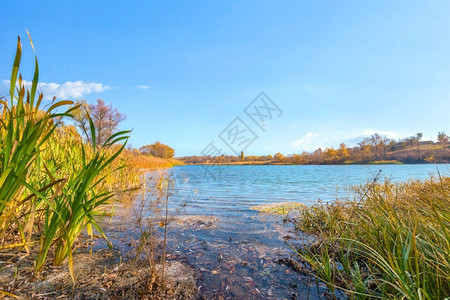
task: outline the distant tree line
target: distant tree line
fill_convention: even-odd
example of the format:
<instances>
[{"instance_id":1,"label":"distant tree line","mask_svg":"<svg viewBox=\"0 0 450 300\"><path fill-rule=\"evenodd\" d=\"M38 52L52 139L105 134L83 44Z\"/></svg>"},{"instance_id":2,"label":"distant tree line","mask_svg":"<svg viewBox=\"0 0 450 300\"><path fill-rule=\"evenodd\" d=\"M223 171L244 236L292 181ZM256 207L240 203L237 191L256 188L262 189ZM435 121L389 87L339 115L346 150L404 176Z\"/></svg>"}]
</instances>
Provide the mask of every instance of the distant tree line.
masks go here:
<instances>
[{"instance_id":1,"label":"distant tree line","mask_svg":"<svg viewBox=\"0 0 450 300\"><path fill-rule=\"evenodd\" d=\"M423 133L418 133L413 136L398 140L391 139L377 133L365 138L354 147L348 147L345 143L341 143L338 148L319 148L312 152L304 152L300 154L284 155L278 152L274 155L252 156L244 156L243 152L238 156L190 156L178 158L186 163L195 164L210 163L208 164L221 163L225 164L230 163L269 164L300 164L304 165L311 164L357 164L380 163L450 163L450 159L449 136L443 132L438 132L437 138L437 142L429 141L422 141Z\"/></svg>"}]
</instances>

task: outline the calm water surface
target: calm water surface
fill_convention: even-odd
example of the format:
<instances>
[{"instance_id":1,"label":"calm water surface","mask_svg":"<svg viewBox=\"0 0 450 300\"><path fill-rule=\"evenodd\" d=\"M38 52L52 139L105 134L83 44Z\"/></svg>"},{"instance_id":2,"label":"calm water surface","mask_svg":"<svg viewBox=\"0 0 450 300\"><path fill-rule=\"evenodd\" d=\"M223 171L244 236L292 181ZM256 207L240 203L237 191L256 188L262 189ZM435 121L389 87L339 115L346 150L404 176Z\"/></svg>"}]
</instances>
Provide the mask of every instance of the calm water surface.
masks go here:
<instances>
[{"instance_id":1,"label":"calm water surface","mask_svg":"<svg viewBox=\"0 0 450 300\"><path fill-rule=\"evenodd\" d=\"M389 178L395 181L404 181L410 179L423 179L433 175L437 175L437 170L443 174L449 174L450 165L353 165L319 166L268 165L258 166L253 165L245 166L240 165L220 166L200 166L190 165L175 167L171 171L179 181L183 197L185 197L187 188L198 189L198 195L193 195L194 205L190 208L192 212L210 212L226 216L235 214L236 210L243 211L248 211L249 206L268 203L290 201L312 204L318 200L331 201L348 194L347 188L353 185L361 184L373 179L381 169L380 179ZM188 180L188 185L184 185L184 180Z\"/></svg>"},{"instance_id":2,"label":"calm water surface","mask_svg":"<svg viewBox=\"0 0 450 300\"><path fill-rule=\"evenodd\" d=\"M172 208L184 206L183 214L214 216L219 220L210 227L203 224L184 226L174 226L169 229L169 247L175 258L183 260L196 268L201 297L208 299L320 299L324 298L325 289L312 278L298 273L282 263L289 257L293 257L286 243L305 243L311 238L295 234L291 225L284 225L280 217L265 215L251 209L254 205L285 201L299 202L311 205L319 199L330 201L350 195L348 187L372 180L381 169L381 179L388 178L394 181L404 181L410 179L423 179L436 174L438 169L443 174L449 175L450 165L378 165L374 166L360 165L336 166L198 166L191 165L176 167L170 170L177 182L177 194L171 198Z\"/></svg>"}]
</instances>

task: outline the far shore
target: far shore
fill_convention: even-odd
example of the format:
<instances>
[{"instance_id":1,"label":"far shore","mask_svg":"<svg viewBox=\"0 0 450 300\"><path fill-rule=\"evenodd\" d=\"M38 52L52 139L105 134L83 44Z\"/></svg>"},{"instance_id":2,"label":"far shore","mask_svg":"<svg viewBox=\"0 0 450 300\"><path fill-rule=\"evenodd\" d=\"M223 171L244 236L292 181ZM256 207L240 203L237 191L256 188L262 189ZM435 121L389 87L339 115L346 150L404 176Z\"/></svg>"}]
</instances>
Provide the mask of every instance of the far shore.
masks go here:
<instances>
[{"instance_id":1,"label":"far shore","mask_svg":"<svg viewBox=\"0 0 450 300\"><path fill-rule=\"evenodd\" d=\"M448 162L432 162L410 163L406 163L395 161L390 162L388 161L376 161L365 163L356 163L350 162L352 163L329 164L294 164L278 162L251 161L241 161L239 162L228 162L220 163L216 162L208 163L185 163L185 165L324 165L328 166L335 165L408 165L431 164L448 164Z\"/></svg>"}]
</instances>

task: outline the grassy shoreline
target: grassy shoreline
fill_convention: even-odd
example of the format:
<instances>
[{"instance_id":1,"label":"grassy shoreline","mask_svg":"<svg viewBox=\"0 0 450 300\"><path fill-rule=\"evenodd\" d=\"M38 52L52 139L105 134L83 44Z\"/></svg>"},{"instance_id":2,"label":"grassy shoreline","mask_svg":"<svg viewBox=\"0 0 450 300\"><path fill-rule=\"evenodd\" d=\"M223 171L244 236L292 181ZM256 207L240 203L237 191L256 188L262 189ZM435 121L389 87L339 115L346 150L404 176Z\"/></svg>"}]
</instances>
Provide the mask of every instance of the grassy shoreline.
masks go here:
<instances>
[{"instance_id":1,"label":"grassy shoreline","mask_svg":"<svg viewBox=\"0 0 450 300\"><path fill-rule=\"evenodd\" d=\"M144 187L142 170L153 170L169 168L183 163L175 159L164 159L143 155L135 155L132 151L125 149L130 131L111 132L99 139L94 122L89 114L86 115L89 133L87 139L81 136L74 125L70 124L81 107L68 100L58 101L54 100L43 108L44 94L37 93L39 74L37 57L35 61L35 71L30 89L19 73L22 54L22 45L19 37L11 77L9 99L0 96L0 257L3 262L10 259L17 260L16 273L19 272L20 257L26 254L29 265L24 269L20 269L32 282L43 278L46 269L68 264L68 272L73 285L77 284L74 257L84 234L93 237L95 232L106 240L107 238L101 227L100 221L112 213L109 206L117 200L123 199L127 196L133 196ZM12 284L4 285L1 281L0 296L19 297L12 293ZM13 274L14 280L8 277L0 279L13 282L18 278L18 274Z\"/></svg>"},{"instance_id":2,"label":"grassy shoreline","mask_svg":"<svg viewBox=\"0 0 450 300\"><path fill-rule=\"evenodd\" d=\"M382 183L372 182L355 188L355 198L337 201L329 204L320 203L299 211L300 215L295 221L297 229L317 237L314 244L293 249L304 264L309 273L323 281L334 294L338 290L343 290L356 299L376 298L401 299L442 299L450 296L450 177L429 178L425 181L413 180L397 184L387 181Z\"/></svg>"}]
</instances>

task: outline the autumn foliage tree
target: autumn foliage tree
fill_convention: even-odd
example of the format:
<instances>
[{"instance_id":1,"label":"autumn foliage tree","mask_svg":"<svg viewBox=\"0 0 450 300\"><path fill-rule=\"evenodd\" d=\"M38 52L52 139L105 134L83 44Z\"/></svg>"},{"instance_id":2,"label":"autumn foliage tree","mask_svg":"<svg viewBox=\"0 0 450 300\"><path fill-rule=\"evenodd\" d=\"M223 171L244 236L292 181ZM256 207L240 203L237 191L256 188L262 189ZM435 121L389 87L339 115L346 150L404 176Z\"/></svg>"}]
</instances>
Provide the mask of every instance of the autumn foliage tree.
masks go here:
<instances>
[{"instance_id":1,"label":"autumn foliage tree","mask_svg":"<svg viewBox=\"0 0 450 300\"><path fill-rule=\"evenodd\" d=\"M167 145L163 144L158 141L156 143L149 145L145 145L139 148L142 154L156 156L154 157L167 158L165 159L173 158L175 153L175 150Z\"/></svg>"},{"instance_id":2,"label":"autumn foliage tree","mask_svg":"<svg viewBox=\"0 0 450 300\"><path fill-rule=\"evenodd\" d=\"M275 160L278 162L283 162L285 160L285 156L280 153L276 153L274 156Z\"/></svg>"},{"instance_id":3,"label":"autumn foliage tree","mask_svg":"<svg viewBox=\"0 0 450 300\"><path fill-rule=\"evenodd\" d=\"M339 150L339 154L341 158L342 162L346 161L348 160L350 156L349 151L345 143L341 143L340 146Z\"/></svg>"}]
</instances>

